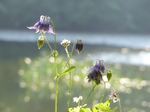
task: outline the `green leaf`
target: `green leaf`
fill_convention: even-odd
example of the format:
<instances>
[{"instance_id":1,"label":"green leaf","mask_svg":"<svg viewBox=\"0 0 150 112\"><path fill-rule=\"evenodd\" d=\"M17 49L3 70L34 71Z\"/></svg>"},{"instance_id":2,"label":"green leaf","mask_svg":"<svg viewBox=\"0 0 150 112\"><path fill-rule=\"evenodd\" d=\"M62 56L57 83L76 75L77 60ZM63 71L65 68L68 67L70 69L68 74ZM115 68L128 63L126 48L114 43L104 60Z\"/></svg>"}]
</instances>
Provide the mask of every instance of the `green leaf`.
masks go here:
<instances>
[{"instance_id":1,"label":"green leaf","mask_svg":"<svg viewBox=\"0 0 150 112\"><path fill-rule=\"evenodd\" d=\"M111 108L109 107L110 105L110 100L108 100L104 103L99 103L93 107L93 108L92 112L111 112Z\"/></svg>"},{"instance_id":2,"label":"green leaf","mask_svg":"<svg viewBox=\"0 0 150 112\"><path fill-rule=\"evenodd\" d=\"M69 112L79 112L80 107L79 109L78 107L76 108L69 108Z\"/></svg>"},{"instance_id":3,"label":"green leaf","mask_svg":"<svg viewBox=\"0 0 150 112\"><path fill-rule=\"evenodd\" d=\"M103 103L103 105L108 106L110 106L110 100L107 100L107 101Z\"/></svg>"},{"instance_id":4,"label":"green leaf","mask_svg":"<svg viewBox=\"0 0 150 112\"><path fill-rule=\"evenodd\" d=\"M62 72L61 72L59 76L60 76L67 73L76 68L76 66L71 66L70 68Z\"/></svg>"},{"instance_id":5,"label":"green leaf","mask_svg":"<svg viewBox=\"0 0 150 112\"><path fill-rule=\"evenodd\" d=\"M114 107L116 108L113 108L111 112L115 112L115 110L119 107Z\"/></svg>"},{"instance_id":6,"label":"green leaf","mask_svg":"<svg viewBox=\"0 0 150 112\"><path fill-rule=\"evenodd\" d=\"M88 108L84 108L80 106L73 108L69 108L69 112L93 112Z\"/></svg>"},{"instance_id":7,"label":"green leaf","mask_svg":"<svg viewBox=\"0 0 150 112\"><path fill-rule=\"evenodd\" d=\"M71 66L70 68L66 70L61 72L57 77L56 75L54 79L58 78L63 75L67 73L76 68L76 66Z\"/></svg>"},{"instance_id":8,"label":"green leaf","mask_svg":"<svg viewBox=\"0 0 150 112\"><path fill-rule=\"evenodd\" d=\"M85 112L93 112L88 108L82 108L82 111Z\"/></svg>"},{"instance_id":9,"label":"green leaf","mask_svg":"<svg viewBox=\"0 0 150 112\"><path fill-rule=\"evenodd\" d=\"M131 110L127 111L130 112L134 112Z\"/></svg>"}]
</instances>

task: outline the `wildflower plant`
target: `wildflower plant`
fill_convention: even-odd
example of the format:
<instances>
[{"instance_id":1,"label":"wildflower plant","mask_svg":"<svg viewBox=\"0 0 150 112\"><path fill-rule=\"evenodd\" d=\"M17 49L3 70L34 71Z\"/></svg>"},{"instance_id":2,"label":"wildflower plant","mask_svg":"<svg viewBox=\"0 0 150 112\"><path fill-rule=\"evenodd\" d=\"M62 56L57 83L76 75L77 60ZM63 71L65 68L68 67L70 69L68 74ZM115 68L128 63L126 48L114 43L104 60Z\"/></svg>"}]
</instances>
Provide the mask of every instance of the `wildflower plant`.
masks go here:
<instances>
[{"instance_id":1,"label":"wildflower plant","mask_svg":"<svg viewBox=\"0 0 150 112\"><path fill-rule=\"evenodd\" d=\"M57 40L56 36L57 36L54 25L53 21L49 18L51 17L41 15L40 18L40 20L32 26L30 27L26 27L29 29L35 29L37 34L38 32L40 35L38 39L37 40L37 45L39 50L43 46L45 42L46 43L50 49L51 53L49 56L54 58L54 65L55 75L54 79L55 83L55 106L54 108L55 112L58 112L58 104L59 84L59 80L62 76L67 75L69 76L68 85L69 83L68 89L67 105L66 110L70 112L115 112L118 107L112 108L110 106L112 100L115 104L115 102L120 102L119 96L118 97L118 92L114 90L113 89L108 97L108 98L104 103L103 100L105 94L106 88L105 86L107 82L111 80L112 75L112 71L111 70L106 68L104 64L104 61L102 60L97 59L95 65L91 67L87 67L85 68L87 71L89 73L85 74L85 76L87 79L87 84L92 83L92 88L87 97L81 97L83 96L75 97L73 98L73 102L77 103L77 106L75 107L70 107L71 96L72 84L72 73L75 68L76 70L76 66L71 64L70 60L71 60L73 52L76 51L77 51L79 55L83 49L83 45L84 46L81 39L77 39L73 42L71 51L67 48L71 46L71 41L66 39L62 40L62 42L60 43L63 47L67 57L67 59L65 62L64 66L60 69L58 69L58 65L57 60L59 55L56 44ZM95 104L94 103L94 96L95 88L98 86L104 86L104 90L101 95L99 103ZM46 33L53 34L54 38L54 42L53 46L50 44L49 39L45 36ZM87 104L86 104L91 95L93 96L92 101L92 107L90 108L91 107L86 108ZM121 105L120 103L119 104L120 112L122 112ZM104 77L108 78L106 79L108 80L104 80Z\"/></svg>"}]
</instances>

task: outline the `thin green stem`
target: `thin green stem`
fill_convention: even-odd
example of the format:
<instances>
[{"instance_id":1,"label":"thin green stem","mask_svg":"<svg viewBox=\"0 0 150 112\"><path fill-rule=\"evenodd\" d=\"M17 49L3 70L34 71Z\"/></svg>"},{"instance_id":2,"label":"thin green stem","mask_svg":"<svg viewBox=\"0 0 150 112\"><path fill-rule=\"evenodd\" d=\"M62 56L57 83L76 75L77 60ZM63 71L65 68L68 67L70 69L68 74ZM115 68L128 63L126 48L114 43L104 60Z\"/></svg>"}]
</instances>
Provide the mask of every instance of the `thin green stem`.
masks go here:
<instances>
[{"instance_id":1,"label":"thin green stem","mask_svg":"<svg viewBox=\"0 0 150 112\"><path fill-rule=\"evenodd\" d=\"M54 51L52 48L47 38L46 37L46 42L48 45L51 51L53 52L54 60L55 74L57 77L58 75L58 71L57 64L56 55L57 57L56 51L57 53L56 48L56 34L54 34ZM58 106L58 98L59 86L59 82L58 84L59 80L59 78L58 76L55 80L55 105L54 112L57 112ZM51 18L50 21L52 25L54 31L55 33L55 26L53 21L52 20Z\"/></svg>"},{"instance_id":2,"label":"thin green stem","mask_svg":"<svg viewBox=\"0 0 150 112\"><path fill-rule=\"evenodd\" d=\"M58 107L58 78L56 78L55 82L56 80L55 85L55 112L57 112L57 107L58 109L57 105ZM56 76L58 76L57 64L56 57L55 53L53 54L54 58L54 64ZM51 51L53 51L53 50L47 38L45 37L47 45L48 45ZM54 35L54 52L56 49L56 35Z\"/></svg>"},{"instance_id":3,"label":"thin green stem","mask_svg":"<svg viewBox=\"0 0 150 112\"><path fill-rule=\"evenodd\" d=\"M67 66L67 64L69 69L70 67L70 60L74 50L75 44L75 40L72 48L72 49L70 53L68 51L68 47L65 48L65 51L67 55L68 59L63 69L64 70ZM69 86L68 93L68 97L67 106L69 110L70 102L71 95L72 83L72 75L70 71L69 74L70 77L69 80Z\"/></svg>"},{"instance_id":4,"label":"thin green stem","mask_svg":"<svg viewBox=\"0 0 150 112\"><path fill-rule=\"evenodd\" d=\"M77 42L75 40L71 51L70 54L66 52L68 57L69 57L64 67L63 67L63 71L67 66L70 61L70 59L71 59L73 52L74 51L75 43ZM68 56L68 54L70 55ZM66 51L66 50L65 51Z\"/></svg>"},{"instance_id":5,"label":"thin green stem","mask_svg":"<svg viewBox=\"0 0 150 112\"><path fill-rule=\"evenodd\" d=\"M70 71L69 73L69 77L70 75L69 79L69 83L68 96L67 106L69 110L70 102L71 93L72 83L72 75ZM68 48L66 46L65 50L68 58L68 64L67 62L68 68L70 68L70 57L71 59L69 52L68 53Z\"/></svg>"},{"instance_id":6,"label":"thin green stem","mask_svg":"<svg viewBox=\"0 0 150 112\"><path fill-rule=\"evenodd\" d=\"M58 88L59 90L58 85L58 78L56 78L56 82L55 87L56 85L55 90L55 96L56 94L55 99L55 112L57 112L58 102L58 92L59 92ZM58 76L57 63L56 58L56 54L55 53L53 54L54 58L55 70L56 76ZM56 51L56 35L54 35L54 51Z\"/></svg>"},{"instance_id":7,"label":"thin green stem","mask_svg":"<svg viewBox=\"0 0 150 112\"><path fill-rule=\"evenodd\" d=\"M67 46L65 49L68 59L70 59L70 55L69 54Z\"/></svg>"},{"instance_id":8,"label":"thin green stem","mask_svg":"<svg viewBox=\"0 0 150 112\"><path fill-rule=\"evenodd\" d=\"M96 83L95 85L90 92L85 100L84 99L83 106L85 104L90 96L94 90L96 86Z\"/></svg>"},{"instance_id":9,"label":"thin green stem","mask_svg":"<svg viewBox=\"0 0 150 112\"><path fill-rule=\"evenodd\" d=\"M56 78L55 82L56 80L55 89L55 112L57 112L58 100L58 88L59 90L58 85L58 79L60 78ZM58 76L58 72L57 67L56 57L54 53L54 58L55 70L56 76Z\"/></svg>"},{"instance_id":10,"label":"thin green stem","mask_svg":"<svg viewBox=\"0 0 150 112\"><path fill-rule=\"evenodd\" d=\"M104 81L104 89L104 90L101 96L100 103L102 103L106 90L106 86L105 85L106 85Z\"/></svg>"},{"instance_id":11,"label":"thin green stem","mask_svg":"<svg viewBox=\"0 0 150 112\"><path fill-rule=\"evenodd\" d=\"M55 69L56 77L58 74L57 65L56 56L56 52L55 54L56 50L56 33L54 36L54 55L53 53L54 59Z\"/></svg>"},{"instance_id":12,"label":"thin green stem","mask_svg":"<svg viewBox=\"0 0 150 112\"><path fill-rule=\"evenodd\" d=\"M54 34L54 50L56 50L56 34Z\"/></svg>"},{"instance_id":13,"label":"thin green stem","mask_svg":"<svg viewBox=\"0 0 150 112\"><path fill-rule=\"evenodd\" d=\"M45 36L46 42L48 45L51 51L53 51L53 50L47 38Z\"/></svg>"},{"instance_id":14,"label":"thin green stem","mask_svg":"<svg viewBox=\"0 0 150 112\"><path fill-rule=\"evenodd\" d=\"M120 98L118 102L119 106L120 112L122 112L122 108L120 100Z\"/></svg>"},{"instance_id":15,"label":"thin green stem","mask_svg":"<svg viewBox=\"0 0 150 112\"><path fill-rule=\"evenodd\" d=\"M56 78L55 83L55 112L57 112L58 102L58 80L60 79Z\"/></svg>"},{"instance_id":16,"label":"thin green stem","mask_svg":"<svg viewBox=\"0 0 150 112\"><path fill-rule=\"evenodd\" d=\"M71 52L71 56L72 55L75 47L76 41L75 39Z\"/></svg>"},{"instance_id":17,"label":"thin green stem","mask_svg":"<svg viewBox=\"0 0 150 112\"><path fill-rule=\"evenodd\" d=\"M72 75L70 71L69 74L70 78L69 83L68 96L68 103L67 101L68 108L69 110L70 102L71 93L72 85Z\"/></svg>"},{"instance_id":18,"label":"thin green stem","mask_svg":"<svg viewBox=\"0 0 150 112\"><path fill-rule=\"evenodd\" d=\"M95 94L93 91L92 96L92 108L94 105L94 100ZM94 83L92 81L92 86L94 86ZM92 90L94 91L94 89Z\"/></svg>"}]
</instances>

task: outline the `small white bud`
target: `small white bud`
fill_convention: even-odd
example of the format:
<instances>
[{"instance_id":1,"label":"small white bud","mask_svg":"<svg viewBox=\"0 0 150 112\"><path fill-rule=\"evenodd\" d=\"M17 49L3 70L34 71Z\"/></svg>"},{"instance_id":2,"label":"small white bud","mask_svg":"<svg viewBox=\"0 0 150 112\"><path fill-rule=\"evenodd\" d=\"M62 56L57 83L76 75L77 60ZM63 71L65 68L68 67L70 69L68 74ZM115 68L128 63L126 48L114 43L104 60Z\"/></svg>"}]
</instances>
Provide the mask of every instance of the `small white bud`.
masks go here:
<instances>
[{"instance_id":1,"label":"small white bud","mask_svg":"<svg viewBox=\"0 0 150 112\"><path fill-rule=\"evenodd\" d=\"M62 46L67 47L69 46L71 42L68 40L64 39L61 43Z\"/></svg>"}]
</instances>

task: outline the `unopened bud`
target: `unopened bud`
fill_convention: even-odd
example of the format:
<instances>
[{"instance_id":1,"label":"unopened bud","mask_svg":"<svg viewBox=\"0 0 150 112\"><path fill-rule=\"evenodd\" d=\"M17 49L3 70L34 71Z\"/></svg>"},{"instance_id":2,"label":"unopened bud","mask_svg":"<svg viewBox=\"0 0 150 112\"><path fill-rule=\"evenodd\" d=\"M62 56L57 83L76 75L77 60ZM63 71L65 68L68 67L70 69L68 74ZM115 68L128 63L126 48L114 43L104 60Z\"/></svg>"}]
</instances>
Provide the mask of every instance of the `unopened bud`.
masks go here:
<instances>
[{"instance_id":1,"label":"unopened bud","mask_svg":"<svg viewBox=\"0 0 150 112\"><path fill-rule=\"evenodd\" d=\"M107 75L108 82L111 78L112 76L112 74L111 70L108 70Z\"/></svg>"},{"instance_id":2,"label":"unopened bud","mask_svg":"<svg viewBox=\"0 0 150 112\"><path fill-rule=\"evenodd\" d=\"M83 45L82 40L78 39L76 45L76 49L78 52L79 54L83 49Z\"/></svg>"},{"instance_id":3,"label":"unopened bud","mask_svg":"<svg viewBox=\"0 0 150 112\"><path fill-rule=\"evenodd\" d=\"M58 55L58 51L57 50L53 50L52 53L53 56L57 56Z\"/></svg>"},{"instance_id":4,"label":"unopened bud","mask_svg":"<svg viewBox=\"0 0 150 112\"><path fill-rule=\"evenodd\" d=\"M38 39L37 44L39 50L44 44L44 40L45 36L40 36Z\"/></svg>"}]
</instances>

